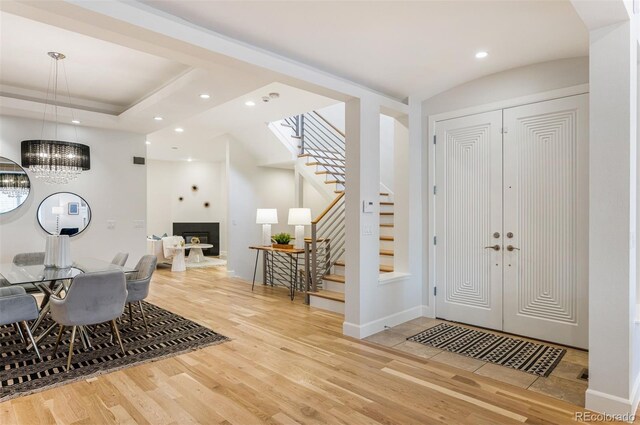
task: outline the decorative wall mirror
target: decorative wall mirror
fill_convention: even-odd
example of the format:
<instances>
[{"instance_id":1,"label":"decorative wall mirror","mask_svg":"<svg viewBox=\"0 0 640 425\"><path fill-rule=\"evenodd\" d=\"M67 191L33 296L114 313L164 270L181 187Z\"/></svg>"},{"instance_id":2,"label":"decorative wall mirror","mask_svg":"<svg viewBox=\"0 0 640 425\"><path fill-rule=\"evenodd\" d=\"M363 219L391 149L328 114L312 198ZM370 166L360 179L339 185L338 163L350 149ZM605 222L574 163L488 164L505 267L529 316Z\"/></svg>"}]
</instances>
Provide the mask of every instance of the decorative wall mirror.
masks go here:
<instances>
[{"instance_id":1,"label":"decorative wall mirror","mask_svg":"<svg viewBox=\"0 0 640 425\"><path fill-rule=\"evenodd\" d=\"M25 170L19 165L10 159L0 156L0 214L7 213L16 209L22 205L28 197L31 187L29 178Z\"/></svg>"},{"instance_id":2,"label":"decorative wall mirror","mask_svg":"<svg viewBox=\"0 0 640 425\"><path fill-rule=\"evenodd\" d=\"M37 216L38 221L43 230L52 235L68 235L71 237L79 234L87 228L91 220L91 211L87 202L81 197L73 193L65 192L59 192L51 195L44 199L38 207Z\"/></svg>"}]
</instances>

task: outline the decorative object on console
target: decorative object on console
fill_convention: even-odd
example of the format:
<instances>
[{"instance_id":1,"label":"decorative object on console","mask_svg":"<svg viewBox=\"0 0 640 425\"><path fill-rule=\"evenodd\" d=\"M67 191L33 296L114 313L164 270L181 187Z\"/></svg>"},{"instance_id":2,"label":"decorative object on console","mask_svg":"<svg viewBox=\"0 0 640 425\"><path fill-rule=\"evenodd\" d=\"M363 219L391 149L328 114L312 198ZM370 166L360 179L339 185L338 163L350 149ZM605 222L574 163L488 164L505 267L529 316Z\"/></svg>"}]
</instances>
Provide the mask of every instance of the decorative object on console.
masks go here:
<instances>
[{"instance_id":1,"label":"decorative object on console","mask_svg":"<svg viewBox=\"0 0 640 425\"><path fill-rule=\"evenodd\" d=\"M10 159L0 156L0 214L6 213L15 210L25 202L30 192L30 180L25 170L19 165Z\"/></svg>"},{"instance_id":2,"label":"decorative object on console","mask_svg":"<svg viewBox=\"0 0 640 425\"><path fill-rule=\"evenodd\" d=\"M304 249L304 225L311 225L311 210L308 208L289 208L288 225L295 225L295 249Z\"/></svg>"},{"instance_id":3,"label":"decorative object on console","mask_svg":"<svg viewBox=\"0 0 640 425\"><path fill-rule=\"evenodd\" d=\"M289 243L291 240L291 235L287 233L280 233L273 236L273 239L276 243L273 244L272 247L277 248L291 249L294 246Z\"/></svg>"},{"instance_id":4,"label":"decorative object on console","mask_svg":"<svg viewBox=\"0 0 640 425\"><path fill-rule=\"evenodd\" d=\"M46 183L59 184L65 184L77 178L82 172L90 169L90 148L86 145L72 142L50 139L46 139L44 135L48 102L50 94L48 89L45 104L45 113L43 119L41 138L36 140L24 140L21 144L21 160L22 166L30 169L36 177L43 179ZM65 58L64 54L56 52L47 52L55 64L48 79L53 82L53 108L55 118L53 135L57 139L58 131L58 106L57 102L58 72L59 61ZM73 114L73 109L71 109L71 122L76 121ZM67 83L67 94L70 92ZM75 136L77 141L77 129Z\"/></svg>"},{"instance_id":5,"label":"decorative object on console","mask_svg":"<svg viewBox=\"0 0 640 425\"><path fill-rule=\"evenodd\" d=\"M277 209L257 209L256 224L262 224L262 246L271 246L271 224L278 224Z\"/></svg>"},{"instance_id":6,"label":"decorative object on console","mask_svg":"<svg viewBox=\"0 0 640 425\"><path fill-rule=\"evenodd\" d=\"M81 197L75 194L67 192L59 192L50 195L41 202L37 212L37 218L39 223L43 230L52 235L63 234L74 236L85 230L88 226L91 220L91 211L87 202ZM67 211L72 211L74 207L68 205L73 203L77 204L77 214L63 214Z\"/></svg>"}]
</instances>

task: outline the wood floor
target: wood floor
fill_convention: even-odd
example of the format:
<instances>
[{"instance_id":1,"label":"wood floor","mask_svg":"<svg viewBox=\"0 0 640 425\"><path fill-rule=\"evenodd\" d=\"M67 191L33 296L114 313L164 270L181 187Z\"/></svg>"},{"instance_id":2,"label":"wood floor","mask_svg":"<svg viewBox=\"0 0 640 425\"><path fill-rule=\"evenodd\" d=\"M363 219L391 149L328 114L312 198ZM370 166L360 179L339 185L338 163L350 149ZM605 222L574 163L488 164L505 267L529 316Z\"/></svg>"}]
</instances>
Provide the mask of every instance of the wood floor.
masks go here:
<instances>
[{"instance_id":1,"label":"wood floor","mask_svg":"<svg viewBox=\"0 0 640 425\"><path fill-rule=\"evenodd\" d=\"M303 305L300 300L289 301L286 290L258 287L253 294L250 285L239 280L226 278L214 269L194 269L181 274L160 269L154 276L149 301L231 337L233 341L186 354L131 368L16 399L0 404L0 424L100 424L104 423L153 424L324 424L450 424L570 423L579 407L440 363L341 335L342 317Z\"/></svg>"}]
</instances>

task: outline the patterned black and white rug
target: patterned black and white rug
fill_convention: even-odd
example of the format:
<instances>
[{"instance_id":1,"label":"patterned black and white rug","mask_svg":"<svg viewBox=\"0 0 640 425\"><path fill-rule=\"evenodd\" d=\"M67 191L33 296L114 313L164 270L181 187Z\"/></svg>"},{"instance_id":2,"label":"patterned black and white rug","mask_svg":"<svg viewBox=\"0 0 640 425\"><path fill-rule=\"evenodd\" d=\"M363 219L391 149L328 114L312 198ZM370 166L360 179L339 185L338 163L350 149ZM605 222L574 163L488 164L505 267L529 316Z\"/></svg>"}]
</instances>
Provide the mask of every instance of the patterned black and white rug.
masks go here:
<instances>
[{"instance_id":1,"label":"patterned black and white rug","mask_svg":"<svg viewBox=\"0 0 640 425\"><path fill-rule=\"evenodd\" d=\"M548 376L558 364L566 352L564 349L547 345L499 335L450 324L439 324L407 339L407 340L436 347L444 350L519 370L543 377Z\"/></svg>"},{"instance_id":2,"label":"patterned black and white rug","mask_svg":"<svg viewBox=\"0 0 640 425\"><path fill-rule=\"evenodd\" d=\"M119 327L126 355L123 355L117 343L111 342L109 324L99 325L91 335L92 348L84 349L78 336L74 345L74 353L70 372L65 371L67 355L69 347L70 331L65 334L56 355L52 356L57 334L54 332L40 342L39 347L43 360L39 361L33 350L27 350L12 326L0 326L0 401L40 391L71 382L85 379L102 374L221 343L230 340L224 336L152 304L143 302L150 332L146 336L144 325L138 309L134 305L134 326L129 326L128 315L123 316L122 322ZM46 318L37 331L45 330L52 322Z\"/></svg>"}]
</instances>

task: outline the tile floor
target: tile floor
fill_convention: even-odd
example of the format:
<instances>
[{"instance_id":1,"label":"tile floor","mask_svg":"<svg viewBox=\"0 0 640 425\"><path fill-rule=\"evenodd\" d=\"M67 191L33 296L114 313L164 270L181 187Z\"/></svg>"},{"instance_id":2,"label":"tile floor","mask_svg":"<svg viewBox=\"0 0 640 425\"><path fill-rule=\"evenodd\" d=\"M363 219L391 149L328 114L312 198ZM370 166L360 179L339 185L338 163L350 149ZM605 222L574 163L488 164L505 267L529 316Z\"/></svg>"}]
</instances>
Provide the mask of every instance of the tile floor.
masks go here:
<instances>
[{"instance_id":1,"label":"tile floor","mask_svg":"<svg viewBox=\"0 0 640 425\"><path fill-rule=\"evenodd\" d=\"M390 347L421 357L440 362L507 383L567 401L580 406L584 406L584 395L588 385L587 381L577 377L588 367L588 352L580 350L564 347L567 351L560 362L548 377L539 377L535 375L442 350L437 348L413 342L407 341L407 338L445 321L421 317L365 338L367 341Z\"/></svg>"}]
</instances>

